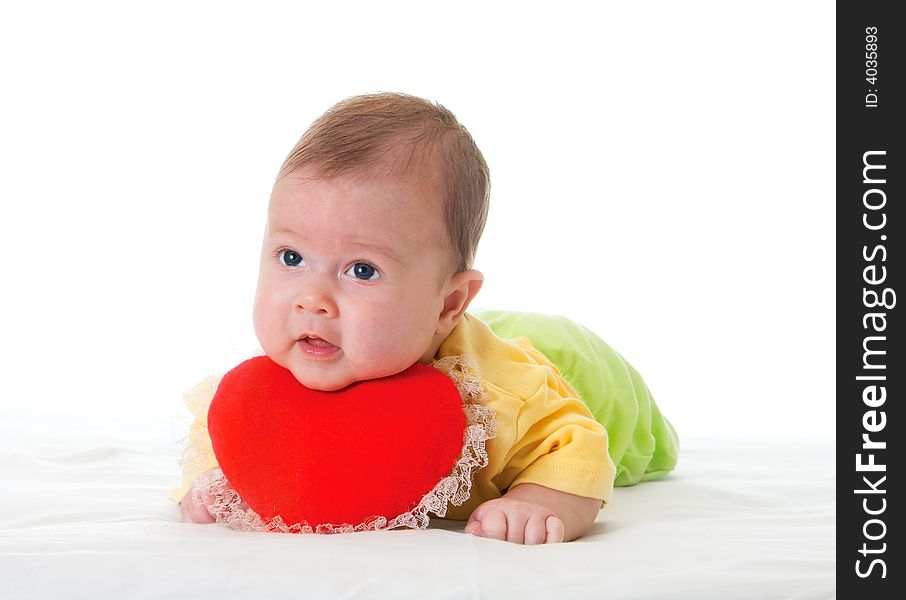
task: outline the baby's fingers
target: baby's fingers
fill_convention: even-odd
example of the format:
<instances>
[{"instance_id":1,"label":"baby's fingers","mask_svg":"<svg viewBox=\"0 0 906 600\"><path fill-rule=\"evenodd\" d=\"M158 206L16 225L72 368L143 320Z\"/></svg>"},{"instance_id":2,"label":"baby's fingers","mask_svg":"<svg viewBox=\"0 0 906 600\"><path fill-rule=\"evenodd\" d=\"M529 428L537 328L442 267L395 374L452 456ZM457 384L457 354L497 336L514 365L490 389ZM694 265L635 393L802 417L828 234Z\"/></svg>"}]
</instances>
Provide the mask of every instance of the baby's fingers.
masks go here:
<instances>
[{"instance_id":1,"label":"baby's fingers","mask_svg":"<svg viewBox=\"0 0 906 600\"><path fill-rule=\"evenodd\" d=\"M505 512L499 508L495 507L490 507L480 521L480 536L494 539L503 540L507 540L507 518Z\"/></svg>"},{"instance_id":2,"label":"baby's fingers","mask_svg":"<svg viewBox=\"0 0 906 600\"><path fill-rule=\"evenodd\" d=\"M550 517L542 512L537 512L530 516L525 524L524 541L524 545L531 545L544 544L547 538L546 519Z\"/></svg>"},{"instance_id":3,"label":"baby's fingers","mask_svg":"<svg viewBox=\"0 0 906 600\"><path fill-rule=\"evenodd\" d=\"M554 515L550 515L545 519L546 539L545 543L560 543L564 541L565 535L565 528L561 519Z\"/></svg>"},{"instance_id":4,"label":"baby's fingers","mask_svg":"<svg viewBox=\"0 0 906 600\"><path fill-rule=\"evenodd\" d=\"M204 524L213 523L215 520L208 511L204 502L196 503L193 499L193 491L191 490L185 496L180 504L181 516L183 522L201 523Z\"/></svg>"}]
</instances>

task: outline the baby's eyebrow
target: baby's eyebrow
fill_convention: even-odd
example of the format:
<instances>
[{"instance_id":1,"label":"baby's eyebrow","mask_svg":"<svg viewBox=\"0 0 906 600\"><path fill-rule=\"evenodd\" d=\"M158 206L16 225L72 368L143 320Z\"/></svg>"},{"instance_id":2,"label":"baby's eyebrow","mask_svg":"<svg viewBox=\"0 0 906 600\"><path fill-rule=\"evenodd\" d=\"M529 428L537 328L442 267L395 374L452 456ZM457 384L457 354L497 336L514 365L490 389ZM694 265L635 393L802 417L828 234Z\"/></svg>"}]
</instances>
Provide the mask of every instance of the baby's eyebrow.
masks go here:
<instances>
[{"instance_id":1,"label":"baby's eyebrow","mask_svg":"<svg viewBox=\"0 0 906 600\"><path fill-rule=\"evenodd\" d=\"M370 241L360 240L350 240L348 245L361 249L369 250L385 257L393 261L398 263L402 262L397 253L391 246L384 245ZM270 235L282 235L299 236L298 232L286 226L270 230Z\"/></svg>"},{"instance_id":2,"label":"baby's eyebrow","mask_svg":"<svg viewBox=\"0 0 906 600\"><path fill-rule=\"evenodd\" d=\"M401 262L394 249L389 246L363 241L351 241L350 245L372 251L396 262Z\"/></svg>"}]
</instances>

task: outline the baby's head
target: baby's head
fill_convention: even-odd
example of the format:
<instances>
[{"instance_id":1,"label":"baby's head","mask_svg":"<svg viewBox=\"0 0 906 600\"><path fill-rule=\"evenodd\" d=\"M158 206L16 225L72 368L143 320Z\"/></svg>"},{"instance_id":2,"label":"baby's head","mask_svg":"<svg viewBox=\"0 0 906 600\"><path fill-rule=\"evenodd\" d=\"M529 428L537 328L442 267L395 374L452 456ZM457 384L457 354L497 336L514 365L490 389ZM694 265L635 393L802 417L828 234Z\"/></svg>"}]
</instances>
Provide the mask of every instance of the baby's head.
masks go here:
<instances>
[{"instance_id":1,"label":"baby's head","mask_svg":"<svg viewBox=\"0 0 906 600\"><path fill-rule=\"evenodd\" d=\"M397 374L417 361L430 362L442 341L449 335L482 285L483 275L471 266L488 211L489 171L481 154L467 130L444 107L409 95L387 93L358 96L339 102L313 123L290 153L280 171L270 199L254 311L255 332L265 353L309 388L331 392L354 382Z\"/></svg>"}]
</instances>

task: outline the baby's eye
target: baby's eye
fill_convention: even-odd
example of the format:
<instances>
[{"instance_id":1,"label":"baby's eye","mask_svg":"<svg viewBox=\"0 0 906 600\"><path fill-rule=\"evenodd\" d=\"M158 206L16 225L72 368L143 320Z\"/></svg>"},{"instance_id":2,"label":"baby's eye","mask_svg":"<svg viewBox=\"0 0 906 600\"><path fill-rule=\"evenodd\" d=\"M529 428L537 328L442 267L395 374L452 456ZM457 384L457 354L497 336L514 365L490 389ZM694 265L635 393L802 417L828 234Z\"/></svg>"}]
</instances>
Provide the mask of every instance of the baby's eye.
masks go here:
<instances>
[{"instance_id":1,"label":"baby's eye","mask_svg":"<svg viewBox=\"0 0 906 600\"><path fill-rule=\"evenodd\" d=\"M361 280L375 280L380 278L380 273L370 264L362 262L358 262L351 266L346 273Z\"/></svg>"},{"instance_id":2,"label":"baby's eye","mask_svg":"<svg viewBox=\"0 0 906 600\"><path fill-rule=\"evenodd\" d=\"M286 266L292 267L299 266L303 261L302 256L295 251L291 250L283 250L279 252L279 259L282 264Z\"/></svg>"}]
</instances>

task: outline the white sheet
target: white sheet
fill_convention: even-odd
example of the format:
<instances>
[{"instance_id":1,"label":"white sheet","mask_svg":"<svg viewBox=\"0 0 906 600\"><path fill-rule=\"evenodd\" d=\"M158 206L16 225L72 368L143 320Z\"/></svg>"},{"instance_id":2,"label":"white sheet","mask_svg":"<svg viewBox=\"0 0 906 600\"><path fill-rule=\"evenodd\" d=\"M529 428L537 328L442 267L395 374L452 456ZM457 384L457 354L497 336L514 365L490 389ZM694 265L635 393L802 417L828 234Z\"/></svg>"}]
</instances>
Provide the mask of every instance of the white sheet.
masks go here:
<instances>
[{"instance_id":1,"label":"white sheet","mask_svg":"<svg viewBox=\"0 0 906 600\"><path fill-rule=\"evenodd\" d=\"M399 530L333 536L239 533L218 525L180 524L178 509L166 496L178 482L178 434L185 427L181 420L121 418L97 421L0 414L0 594L5 598L273 598L554 598L832 598L835 594L835 508L834 441L683 439L678 470L665 480L619 489L588 535L572 544L521 546L462 534L463 523L436 519L426 531Z\"/></svg>"}]
</instances>

